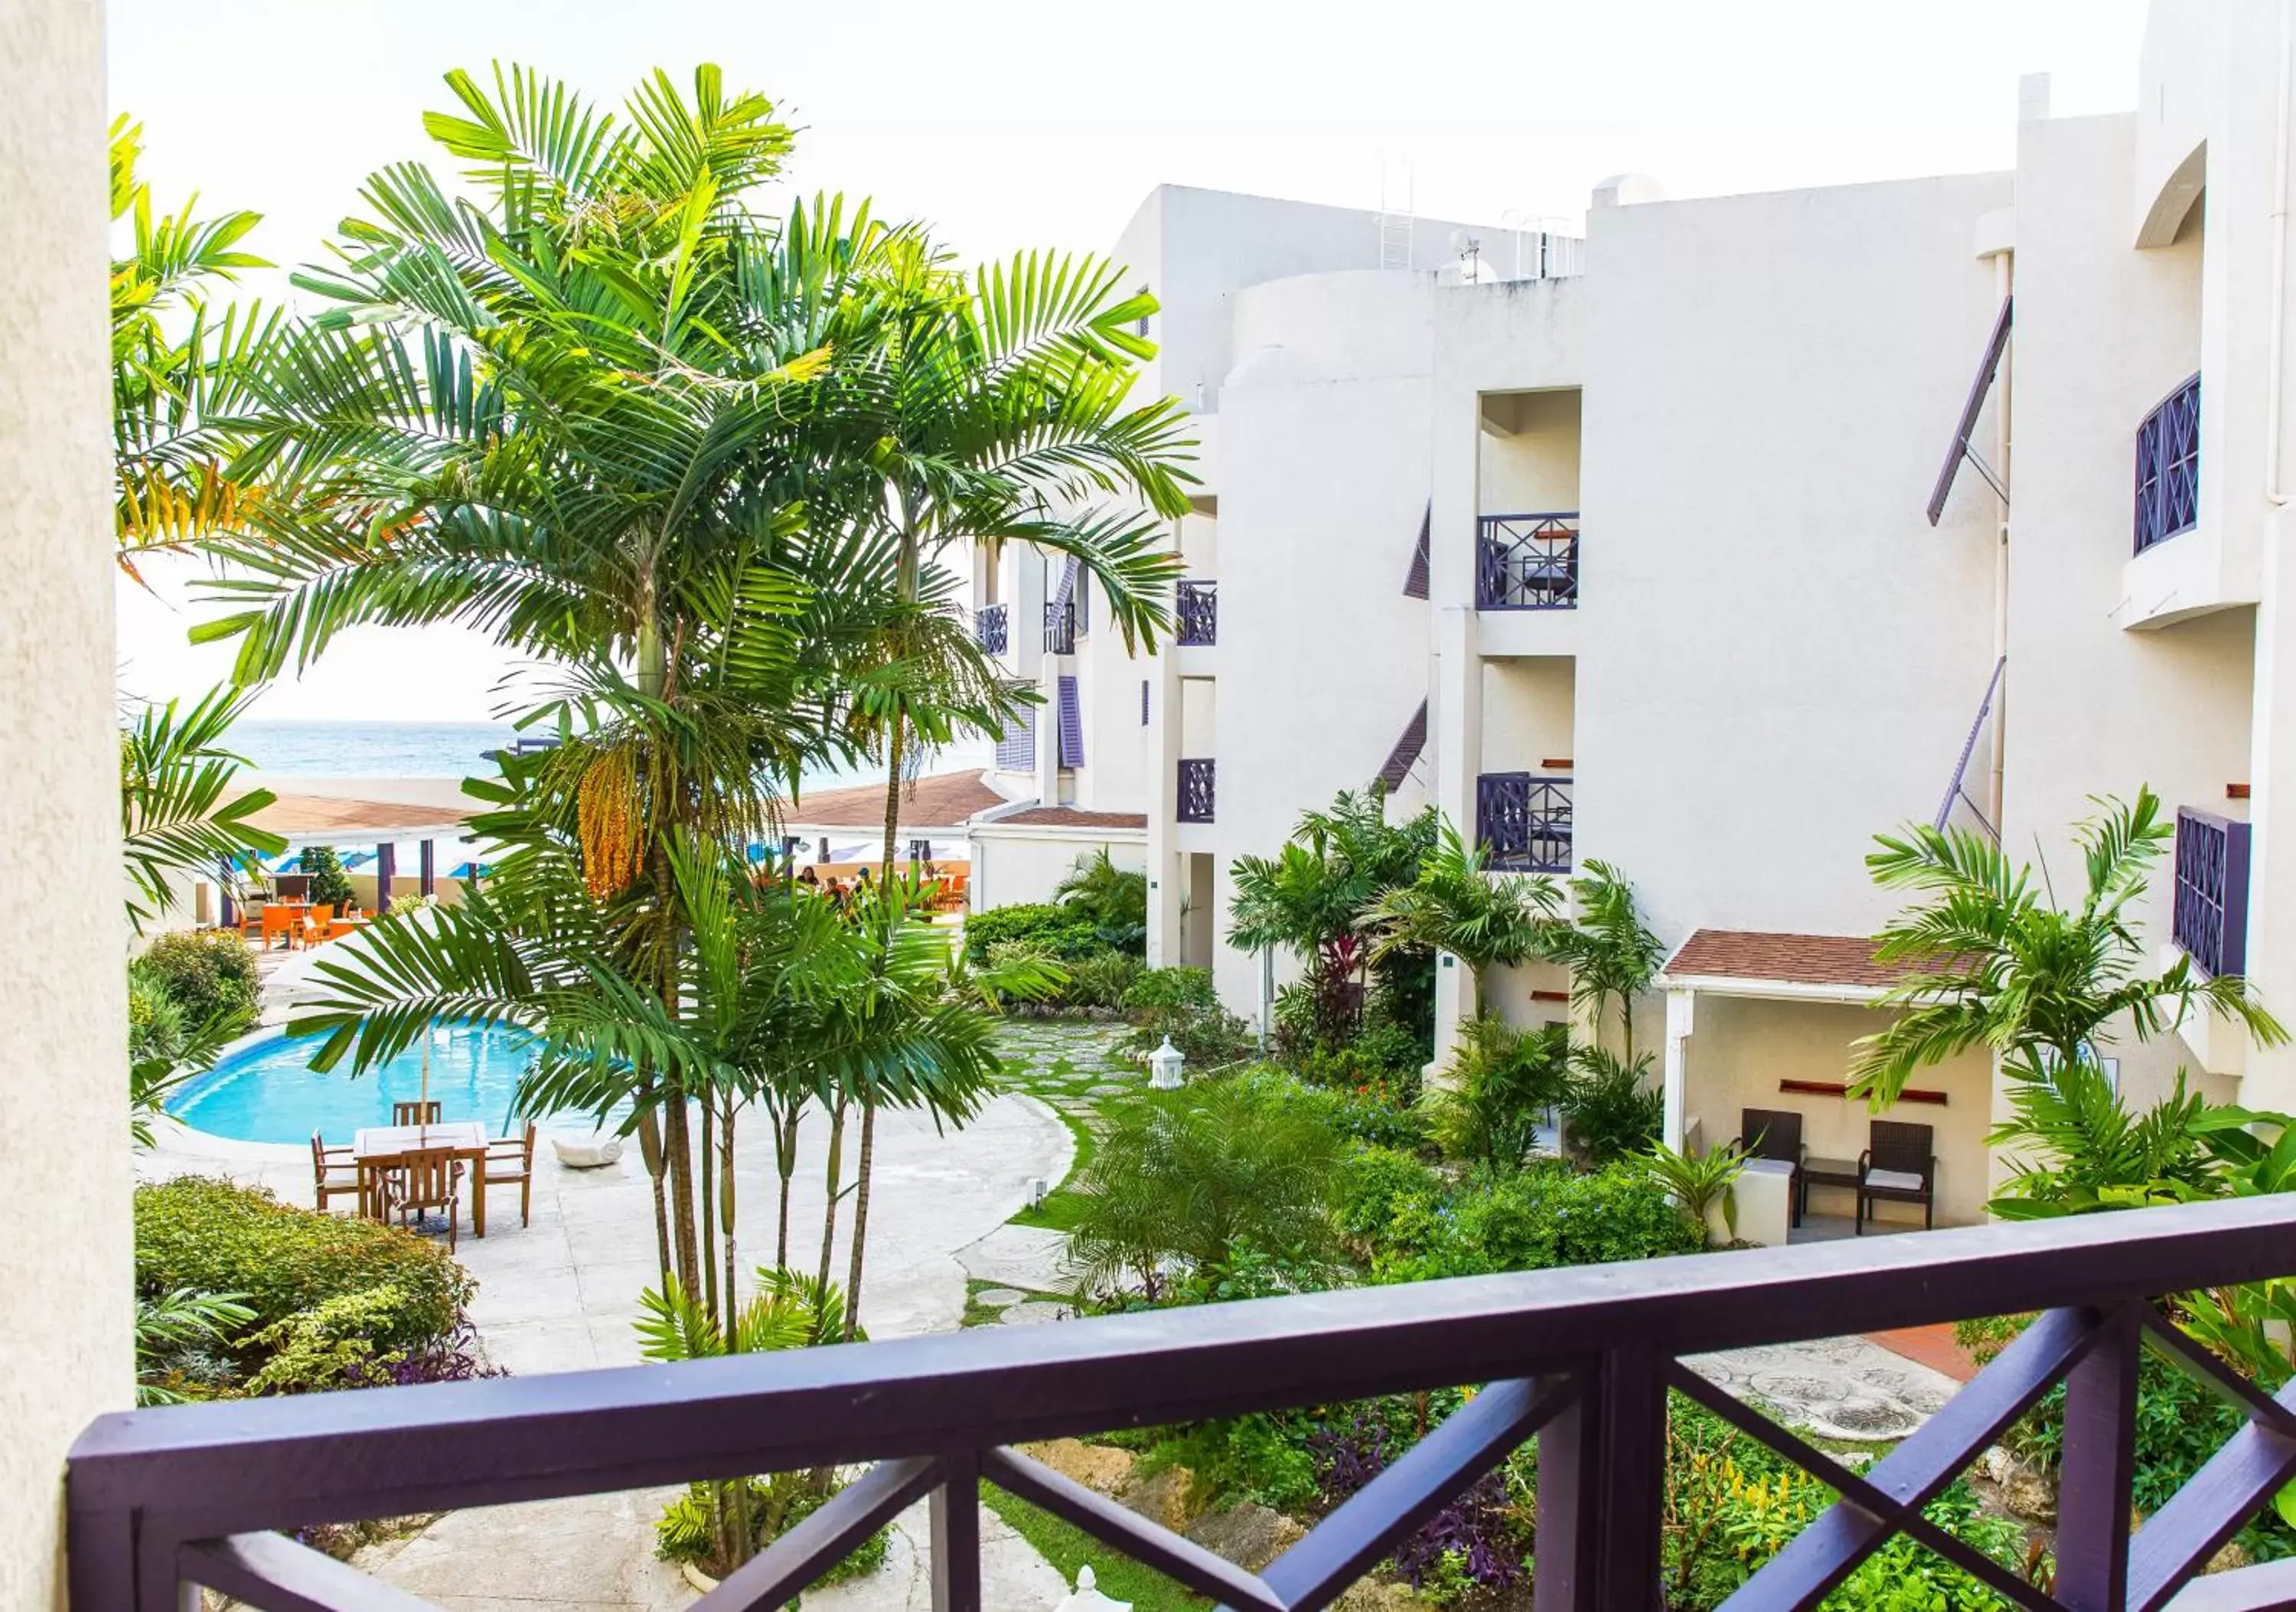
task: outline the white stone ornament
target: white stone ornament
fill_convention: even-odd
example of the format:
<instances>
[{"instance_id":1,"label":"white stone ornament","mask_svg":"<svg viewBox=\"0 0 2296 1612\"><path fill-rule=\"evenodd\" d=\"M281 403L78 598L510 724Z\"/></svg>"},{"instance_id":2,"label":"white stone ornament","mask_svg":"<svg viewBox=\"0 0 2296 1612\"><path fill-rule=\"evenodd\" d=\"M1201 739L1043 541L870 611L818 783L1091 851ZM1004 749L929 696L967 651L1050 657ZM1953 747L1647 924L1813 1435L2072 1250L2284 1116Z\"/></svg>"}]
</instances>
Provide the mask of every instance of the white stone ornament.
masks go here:
<instances>
[{"instance_id":1,"label":"white stone ornament","mask_svg":"<svg viewBox=\"0 0 2296 1612\"><path fill-rule=\"evenodd\" d=\"M1180 1089L1184 1082L1185 1055L1173 1047L1167 1034L1158 1049L1151 1054L1148 1060L1152 1073L1151 1084L1153 1089L1166 1090Z\"/></svg>"},{"instance_id":2,"label":"white stone ornament","mask_svg":"<svg viewBox=\"0 0 2296 1612\"><path fill-rule=\"evenodd\" d=\"M1054 1612L1128 1612L1132 1603L1117 1601L1102 1594L1096 1590L1095 1572L1088 1564L1079 1567L1075 1592L1066 1598L1054 1608Z\"/></svg>"}]
</instances>

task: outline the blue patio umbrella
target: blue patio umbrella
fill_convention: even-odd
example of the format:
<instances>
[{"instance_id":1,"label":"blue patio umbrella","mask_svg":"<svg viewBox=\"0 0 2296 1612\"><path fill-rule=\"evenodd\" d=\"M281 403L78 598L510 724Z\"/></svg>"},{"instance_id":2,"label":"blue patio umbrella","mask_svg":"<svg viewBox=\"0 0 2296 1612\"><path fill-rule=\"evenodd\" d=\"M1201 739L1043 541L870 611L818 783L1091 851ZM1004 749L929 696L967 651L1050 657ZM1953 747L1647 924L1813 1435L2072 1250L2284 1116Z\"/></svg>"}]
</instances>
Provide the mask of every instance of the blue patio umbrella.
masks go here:
<instances>
[{"instance_id":1,"label":"blue patio umbrella","mask_svg":"<svg viewBox=\"0 0 2296 1612\"><path fill-rule=\"evenodd\" d=\"M766 860L769 853L766 846L760 843L752 843L746 847L747 860L752 866L759 864Z\"/></svg>"},{"instance_id":2,"label":"blue patio umbrella","mask_svg":"<svg viewBox=\"0 0 2296 1612\"><path fill-rule=\"evenodd\" d=\"M448 876L459 880L466 881L473 877L489 876L491 873L490 865L466 860L453 868Z\"/></svg>"}]
</instances>

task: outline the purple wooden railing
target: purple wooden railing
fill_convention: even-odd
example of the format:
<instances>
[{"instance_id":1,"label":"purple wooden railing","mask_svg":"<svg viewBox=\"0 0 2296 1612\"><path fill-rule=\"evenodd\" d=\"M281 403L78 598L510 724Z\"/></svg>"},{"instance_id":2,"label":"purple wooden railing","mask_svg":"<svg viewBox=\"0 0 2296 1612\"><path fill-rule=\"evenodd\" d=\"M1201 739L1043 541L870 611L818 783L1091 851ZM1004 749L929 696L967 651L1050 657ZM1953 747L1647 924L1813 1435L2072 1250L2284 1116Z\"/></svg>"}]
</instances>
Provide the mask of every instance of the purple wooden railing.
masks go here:
<instances>
[{"instance_id":1,"label":"purple wooden railing","mask_svg":"<svg viewBox=\"0 0 2296 1612\"><path fill-rule=\"evenodd\" d=\"M1578 576L1578 518L1577 511L1480 516L1478 522L1477 607L1492 610L1576 608Z\"/></svg>"},{"instance_id":2,"label":"purple wooden railing","mask_svg":"<svg viewBox=\"0 0 2296 1612\"><path fill-rule=\"evenodd\" d=\"M2174 852L2173 939L2200 969L2210 975L2244 975L2250 877L2251 825L2190 808L2178 810Z\"/></svg>"},{"instance_id":3,"label":"purple wooden railing","mask_svg":"<svg viewBox=\"0 0 2296 1612\"><path fill-rule=\"evenodd\" d=\"M1183 580L1176 585L1177 640L1185 646L1216 646L1218 640L1218 583L1210 580Z\"/></svg>"},{"instance_id":4,"label":"purple wooden railing","mask_svg":"<svg viewBox=\"0 0 2296 1612\"><path fill-rule=\"evenodd\" d=\"M1002 603L982 606L975 612L975 637L979 647L988 654L1001 655L1009 652L1009 608Z\"/></svg>"},{"instance_id":5,"label":"purple wooden railing","mask_svg":"<svg viewBox=\"0 0 2296 1612\"><path fill-rule=\"evenodd\" d=\"M2192 1343L2152 1307L2155 1295L2296 1271L2296 1195L1949 1231L1393 1287L682 1364L141 1410L100 1418L76 1444L68 1470L71 1612L176 1612L186 1581L277 1612L417 1612L428 1606L270 1530L816 1467L874 1462L865 1476L696 1604L700 1612L780 1607L914 1500L930 1495L935 1612L980 1612L979 1493L984 1482L1029 1501L1225 1607L1274 1612L1323 1608L1520 1443L1538 1443L1534 1603L1538 1612L1654 1612L1660 1608L1666 1410L1670 1389L1694 1399L1816 1476L1841 1498L1729 1600L1729 1610L1812 1608L1895 1534L1917 1540L2021 1608L2081 1612L2230 1612L2296 1604L2296 1565L2279 1562L2185 1584L2296 1472L2296 1386L2269 1397ZM1017 1452L1021 1443L1462 1385L1484 1385L1464 1409L1258 1575L1247 1572ZM1972 1382L1881 1461L1855 1473L1708 1383L1683 1361L1704 1353L2024 1311L2046 1312ZM1934 1528L1920 1511L2058 1381L2067 1386L2054 1585L2045 1591ZM2130 1540L2136 1361L2148 1343L2247 1414L2249 1422Z\"/></svg>"},{"instance_id":6,"label":"purple wooden railing","mask_svg":"<svg viewBox=\"0 0 2296 1612\"><path fill-rule=\"evenodd\" d=\"M1477 836L1495 869L1568 874L1572 868L1572 779L1560 777L1536 777L1526 772L1480 774L1477 780Z\"/></svg>"},{"instance_id":7,"label":"purple wooden railing","mask_svg":"<svg viewBox=\"0 0 2296 1612\"><path fill-rule=\"evenodd\" d=\"M2141 423L2136 435L2134 549L2137 554L2193 528L2197 522L2197 465L2199 451L2201 376L2196 373L2166 397Z\"/></svg>"},{"instance_id":8,"label":"purple wooden railing","mask_svg":"<svg viewBox=\"0 0 2296 1612\"><path fill-rule=\"evenodd\" d=\"M1182 758L1177 761L1176 819L1185 823L1210 823L1215 821L1216 794L1216 758Z\"/></svg>"}]
</instances>

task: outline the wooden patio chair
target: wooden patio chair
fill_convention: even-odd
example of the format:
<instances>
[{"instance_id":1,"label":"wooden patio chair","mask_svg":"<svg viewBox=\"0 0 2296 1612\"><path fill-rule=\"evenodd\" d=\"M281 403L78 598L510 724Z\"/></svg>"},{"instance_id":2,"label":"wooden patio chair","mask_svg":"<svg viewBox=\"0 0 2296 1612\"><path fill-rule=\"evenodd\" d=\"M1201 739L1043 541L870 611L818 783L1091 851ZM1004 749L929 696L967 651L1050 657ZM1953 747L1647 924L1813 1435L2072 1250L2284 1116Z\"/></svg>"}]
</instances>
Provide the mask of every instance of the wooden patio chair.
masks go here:
<instances>
[{"instance_id":1,"label":"wooden patio chair","mask_svg":"<svg viewBox=\"0 0 2296 1612\"><path fill-rule=\"evenodd\" d=\"M311 1137L316 1207L324 1213L332 1197L359 1197L361 1191L359 1173L348 1146L326 1147L319 1131L315 1130Z\"/></svg>"},{"instance_id":2,"label":"wooden patio chair","mask_svg":"<svg viewBox=\"0 0 2296 1612\"><path fill-rule=\"evenodd\" d=\"M1802 1139L1803 1116L1798 1112L1748 1108L1742 1110L1741 1132L1730 1144L1749 1157L1787 1163L1792 1168L1789 1187L1790 1224L1799 1225L1803 1218L1805 1185L1802 1171L1807 1150Z\"/></svg>"},{"instance_id":3,"label":"wooden patio chair","mask_svg":"<svg viewBox=\"0 0 2296 1612\"><path fill-rule=\"evenodd\" d=\"M1860 1156L1855 1231L1860 1236L1873 1202L1882 1199L1919 1203L1924 1210L1924 1230L1934 1227L1935 1160L1932 1126L1878 1120L1871 1122L1868 1147Z\"/></svg>"},{"instance_id":4,"label":"wooden patio chair","mask_svg":"<svg viewBox=\"0 0 2296 1612\"><path fill-rule=\"evenodd\" d=\"M447 1149L422 1149L398 1156L381 1172L380 1208L384 1220L396 1213L402 1226L418 1230L417 1223L425 1212L434 1209L444 1211L450 1254L456 1248L463 1165Z\"/></svg>"},{"instance_id":5,"label":"wooden patio chair","mask_svg":"<svg viewBox=\"0 0 2296 1612\"><path fill-rule=\"evenodd\" d=\"M521 1136L488 1139L485 1165L476 1189L481 1194L490 1185L518 1182L521 1188L522 1227L530 1225L531 1188L534 1171L534 1156L537 1131L535 1122L528 1120Z\"/></svg>"},{"instance_id":6,"label":"wooden patio chair","mask_svg":"<svg viewBox=\"0 0 2296 1612\"><path fill-rule=\"evenodd\" d=\"M442 1123L442 1103L438 1098L426 1101L394 1101L392 1107L392 1125L397 1126L427 1125Z\"/></svg>"}]
</instances>

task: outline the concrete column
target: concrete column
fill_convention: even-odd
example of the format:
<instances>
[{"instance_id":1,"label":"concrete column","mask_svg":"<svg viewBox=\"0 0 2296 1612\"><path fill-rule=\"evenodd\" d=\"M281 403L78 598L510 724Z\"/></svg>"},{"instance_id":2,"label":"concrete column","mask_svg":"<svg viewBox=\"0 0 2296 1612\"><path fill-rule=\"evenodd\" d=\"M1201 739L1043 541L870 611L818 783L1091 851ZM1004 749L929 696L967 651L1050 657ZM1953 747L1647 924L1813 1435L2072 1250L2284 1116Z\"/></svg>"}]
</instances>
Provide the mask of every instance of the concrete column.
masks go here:
<instances>
[{"instance_id":1,"label":"concrete column","mask_svg":"<svg viewBox=\"0 0 2296 1612\"><path fill-rule=\"evenodd\" d=\"M1667 992L1665 1040L1662 1082L1663 1103L1662 1139L1666 1146L1680 1151L1684 1146L1686 1126L1686 1050L1694 1028L1695 991L1677 988Z\"/></svg>"},{"instance_id":2,"label":"concrete column","mask_svg":"<svg viewBox=\"0 0 2296 1612\"><path fill-rule=\"evenodd\" d=\"M10 473L0 483L0 547L9 586L0 592L0 666L12 696L0 705L0 970L10 982L10 1012L0 1016L0 1098L16 1122L0 1129L0 1193L12 1221L0 1245L0 1295L8 1295L11 1356L0 1393L0 1607L45 1612L63 1606L62 1463L69 1444L94 1415L132 1402L131 1167L126 1109L125 887L119 839L106 295L108 220L102 8L85 0L21 0L0 9L0 196L28 248L0 259L0 442Z\"/></svg>"},{"instance_id":3,"label":"concrete column","mask_svg":"<svg viewBox=\"0 0 2296 1612\"><path fill-rule=\"evenodd\" d=\"M1429 726L1433 797L1446 821L1471 840L1474 833L1475 778L1481 763L1481 662L1476 613L1469 606L1447 604L1433 612L1433 673ZM1478 1012L1472 979L1468 969L1447 959L1437 971L1434 1042L1439 1064L1444 1064L1460 1023Z\"/></svg>"},{"instance_id":4,"label":"concrete column","mask_svg":"<svg viewBox=\"0 0 2296 1612\"><path fill-rule=\"evenodd\" d=\"M2285 1024L2296 1024L2296 569L2284 562L2284 545L2295 536L2288 510L2275 510L2265 519L2259 604L2256 612L2250 771L2251 826L2247 976L2264 1002ZM2250 1042L2238 1100L2248 1106L2284 1111L2296 1105L2296 1048L2265 1049Z\"/></svg>"}]
</instances>

